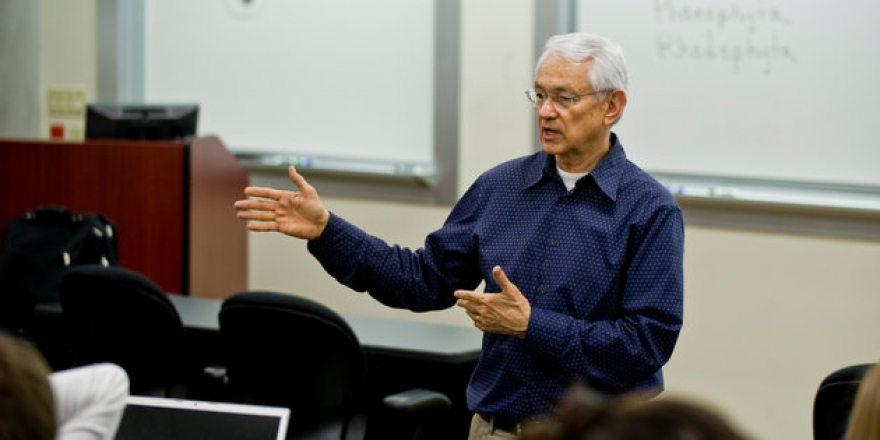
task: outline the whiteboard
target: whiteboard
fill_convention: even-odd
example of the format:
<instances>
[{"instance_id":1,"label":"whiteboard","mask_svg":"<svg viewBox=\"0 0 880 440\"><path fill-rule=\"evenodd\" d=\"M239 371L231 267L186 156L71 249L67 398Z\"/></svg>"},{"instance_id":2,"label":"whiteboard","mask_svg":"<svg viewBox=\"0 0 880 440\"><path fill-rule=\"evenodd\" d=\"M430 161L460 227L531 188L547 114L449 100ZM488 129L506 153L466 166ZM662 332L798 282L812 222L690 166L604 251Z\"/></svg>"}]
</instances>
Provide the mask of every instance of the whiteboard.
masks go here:
<instances>
[{"instance_id":1,"label":"whiteboard","mask_svg":"<svg viewBox=\"0 0 880 440\"><path fill-rule=\"evenodd\" d=\"M147 102L196 102L200 107L198 133L218 135L233 152L288 153L402 162L432 162L434 132L434 0L324 0L307 2L279 0L216 0L158 1L145 1L145 65L144 94Z\"/></svg>"},{"instance_id":2,"label":"whiteboard","mask_svg":"<svg viewBox=\"0 0 880 440\"><path fill-rule=\"evenodd\" d=\"M616 130L631 159L647 170L660 172L842 184L880 186L880 143L878 137L880 90L880 34L877 30L880 2L871 0L577 0L575 25L578 30L602 34L622 45L630 73L629 103Z\"/></svg>"}]
</instances>

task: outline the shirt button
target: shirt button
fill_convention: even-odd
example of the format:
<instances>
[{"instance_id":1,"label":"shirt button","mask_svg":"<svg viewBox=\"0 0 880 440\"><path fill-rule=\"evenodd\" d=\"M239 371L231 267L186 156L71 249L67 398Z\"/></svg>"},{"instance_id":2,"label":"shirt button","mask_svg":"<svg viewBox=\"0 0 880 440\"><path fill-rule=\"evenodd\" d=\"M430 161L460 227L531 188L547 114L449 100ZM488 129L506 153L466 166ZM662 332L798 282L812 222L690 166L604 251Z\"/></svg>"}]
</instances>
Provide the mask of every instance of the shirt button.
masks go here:
<instances>
[{"instance_id":1,"label":"shirt button","mask_svg":"<svg viewBox=\"0 0 880 440\"><path fill-rule=\"evenodd\" d=\"M550 239L549 241L549 245L552 246L556 246L557 244L557 240L553 239Z\"/></svg>"},{"instance_id":2,"label":"shirt button","mask_svg":"<svg viewBox=\"0 0 880 440\"><path fill-rule=\"evenodd\" d=\"M546 290L544 286L540 286L538 292L539 294L543 294L546 293Z\"/></svg>"}]
</instances>

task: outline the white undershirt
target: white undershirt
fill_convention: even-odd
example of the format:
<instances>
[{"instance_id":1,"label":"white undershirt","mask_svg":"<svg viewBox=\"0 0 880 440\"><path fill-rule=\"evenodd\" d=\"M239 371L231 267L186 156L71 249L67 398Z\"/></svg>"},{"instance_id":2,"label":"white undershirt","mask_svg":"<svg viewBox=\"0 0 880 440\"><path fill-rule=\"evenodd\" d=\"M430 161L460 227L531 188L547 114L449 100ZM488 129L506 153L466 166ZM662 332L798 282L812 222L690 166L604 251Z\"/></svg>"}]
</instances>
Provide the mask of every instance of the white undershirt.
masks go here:
<instances>
[{"instance_id":1,"label":"white undershirt","mask_svg":"<svg viewBox=\"0 0 880 440\"><path fill-rule=\"evenodd\" d=\"M580 173L570 173L563 170L557 166L557 171L563 182L567 190L571 191L575 186L577 181L583 177L589 174L588 172Z\"/></svg>"}]
</instances>

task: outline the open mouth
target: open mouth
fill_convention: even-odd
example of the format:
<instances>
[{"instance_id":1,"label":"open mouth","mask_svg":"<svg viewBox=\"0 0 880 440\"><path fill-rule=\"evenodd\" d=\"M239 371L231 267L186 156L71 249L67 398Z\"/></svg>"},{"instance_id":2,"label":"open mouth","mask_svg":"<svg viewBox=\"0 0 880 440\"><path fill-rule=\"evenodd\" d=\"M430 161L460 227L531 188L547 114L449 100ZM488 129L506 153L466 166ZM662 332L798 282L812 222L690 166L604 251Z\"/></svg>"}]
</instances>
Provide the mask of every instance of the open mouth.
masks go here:
<instances>
[{"instance_id":1,"label":"open mouth","mask_svg":"<svg viewBox=\"0 0 880 440\"><path fill-rule=\"evenodd\" d=\"M542 138L549 139L551 139L560 136L560 131L545 127L542 127Z\"/></svg>"}]
</instances>

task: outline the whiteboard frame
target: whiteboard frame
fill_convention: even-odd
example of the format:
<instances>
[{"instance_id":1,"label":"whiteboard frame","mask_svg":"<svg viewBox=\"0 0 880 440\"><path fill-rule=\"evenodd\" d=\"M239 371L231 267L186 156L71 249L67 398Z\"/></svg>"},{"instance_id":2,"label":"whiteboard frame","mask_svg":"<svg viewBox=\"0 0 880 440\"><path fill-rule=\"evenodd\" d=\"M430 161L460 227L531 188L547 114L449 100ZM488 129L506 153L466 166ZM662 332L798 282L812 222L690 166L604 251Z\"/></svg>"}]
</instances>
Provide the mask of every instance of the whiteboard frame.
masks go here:
<instances>
[{"instance_id":1,"label":"whiteboard frame","mask_svg":"<svg viewBox=\"0 0 880 440\"><path fill-rule=\"evenodd\" d=\"M434 0L435 22L434 49L434 100L432 138L433 163L402 163L387 161L368 162L331 158L318 162L317 166L301 169L303 175L322 190L322 195L435 204L453 204L458 195L459 102L460 80L460 0ZM99 43L98 56L98 100L102 102L142 102L145 95L144 0L98 0L99 15L98 20ZM288 165L298 162L294 154L289 157L275 153L233 152L249 172L280 173L286 174Z\"/></svg>"}]
</instances>

